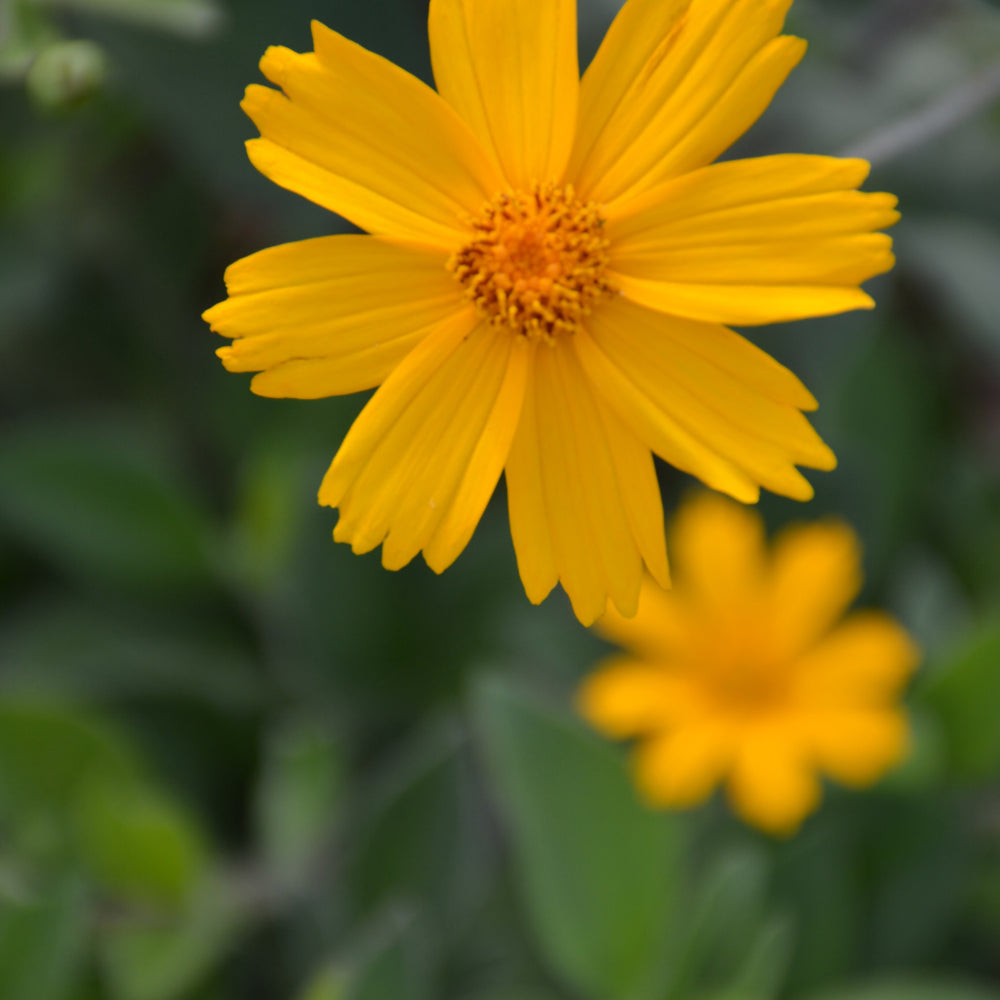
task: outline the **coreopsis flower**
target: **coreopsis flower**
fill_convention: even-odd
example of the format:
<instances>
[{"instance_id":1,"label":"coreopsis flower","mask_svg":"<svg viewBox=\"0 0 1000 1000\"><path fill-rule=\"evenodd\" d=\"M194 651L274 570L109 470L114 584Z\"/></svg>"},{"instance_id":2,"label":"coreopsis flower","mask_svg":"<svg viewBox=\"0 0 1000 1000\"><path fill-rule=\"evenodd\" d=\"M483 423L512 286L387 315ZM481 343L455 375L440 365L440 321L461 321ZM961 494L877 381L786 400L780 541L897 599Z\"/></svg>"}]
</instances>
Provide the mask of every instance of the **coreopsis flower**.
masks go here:
<instances>
[{"instance_id":1,"label":"coreopsis flower","mask_svg":"<svg viewBox=\"0 0 1000 1000\"><path fill-rule=\"evenodd\" d=\"M791 0L628 0L581 81L577 65L576 0L430 0L429 30L436 89L315 22L312 53L268 48L260 69L279 89L250 85L242 106L261 133L247 144L251 162L271 180L344 217L371 235L337 235L274 247L237 262L226 272L229 299L205 313L210 325L233 342L218 352L231 372L258 372L250 388L267 397L317 398L380 387L351 428L321 485L319 501L340 509L334 537L361 553L381 545L384 566L396 570L421 552L432 570L443 571L466 546L501 475L505 475L512 537L525 592L537 604L561 581L581 621L591 623L612 602L624 615L635 613L644 566L662 585L669 583L662 510L652 453L740 501L755 502L760 486L805 501L813 491L795 465L831 470L836 460L802 414L817 402L794 375L729 328L872 307L859 283L892 267L891 240L877 231L898 219L892 195L859 193L867 163L819 156L782 155L711 165L758 117L806 49L803 40L779 34Z\"/></svg>"},{"instance_id":2,"label":"coreopsis flower","mask_svg":"<svg viewBox=\"0 0 1000 1000\"><path fill-rule=\"evenodd\" d=\"M598 622L599 631L628 651L605 662L581 685L578 701L583 716L607 736L636 739L632 760L636 785L651 805L680 808L697 805L723 782L734 809L748 822L774 833L791 833L820 802L822 773L852 788L870 786L906 756L910 729L898 699L919 658L906 631L886 613L867 609L841 618L862 584L859 544L851 528L835 520L787 527L768 551L760 515L707 492L683 504L670 530L675 568L674 588L667 592L647 578L635 618L627 619L611 610Z\"/></svg>"}]
</instances>

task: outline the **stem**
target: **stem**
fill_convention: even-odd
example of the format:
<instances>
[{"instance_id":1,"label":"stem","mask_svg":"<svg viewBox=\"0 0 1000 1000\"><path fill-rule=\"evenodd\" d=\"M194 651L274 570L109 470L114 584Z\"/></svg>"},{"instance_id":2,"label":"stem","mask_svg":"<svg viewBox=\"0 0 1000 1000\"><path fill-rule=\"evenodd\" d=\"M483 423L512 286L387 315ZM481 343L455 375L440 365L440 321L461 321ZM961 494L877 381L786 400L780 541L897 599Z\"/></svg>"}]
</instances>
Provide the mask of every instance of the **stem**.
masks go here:
<instances>
[{"instance_id":1,"label":"stem","mask_svg":"<svg viewBox=\"0 0 1000 1000\"><path fill-rule=\"evenodd\" d=\"M843 150L839 155L846 157L866 159L874 165L881 165L930 142L987 108L1000 97L1000 62L985 70L972 80L931 103L924 108L889 125L875 130Z\"/></svg>"}]
</instances>

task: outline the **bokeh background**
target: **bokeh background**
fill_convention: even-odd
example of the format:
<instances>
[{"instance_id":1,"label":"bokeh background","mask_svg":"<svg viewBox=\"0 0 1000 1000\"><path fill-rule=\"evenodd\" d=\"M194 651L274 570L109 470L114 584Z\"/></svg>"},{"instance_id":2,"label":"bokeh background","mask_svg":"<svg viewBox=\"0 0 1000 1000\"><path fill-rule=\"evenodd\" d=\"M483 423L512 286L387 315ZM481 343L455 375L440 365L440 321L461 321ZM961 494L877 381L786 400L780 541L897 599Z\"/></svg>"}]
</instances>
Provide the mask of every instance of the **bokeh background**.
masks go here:
<instances>
[{"instance_id":1,"label":"bokeh background","mask_svg":"<svg viewBox=\"0 0 1000 1000\"><path fill-rule=\"evenodd\" d=\"M419 562L396 574L330 540L336 514L315 505L318 482L363 399L276 401L253 397L246 377L224 374L200 312L222 297L225 264L263 246L347 229L337 218L266 182L247 163L241 142L255 133L237 105L268 43L306 50L313 16L429 80L423 0L0 0L0 998L14 1000L994 1000L1000 997L1000 104L1000 6L980 0L797 0L789 26L812 41L807 59L736 154L863 151L878 159L869 188L899 193L898 269L873 283L877 311L751 332L752 338L798 372L822 402L815 423L842 460L836 473L810 475L818 495L807 507L768 496L760 505L771 527L835 511L852 522L865 542L866 603L890 608L918 638L926 659L908 697L917 736L914 758L869 794L829 792L797 838L775 842L740 825L719 801L688 815L652 815L634 800L619 749L588 733L572 715L572 689L608 648L577 624L562 593L533 609L516 578L502 486L467 551L442 578ZM581 54L589 59L619 2L580 0ZM660 467L668 511L692 483Z\"/></svg>"}]
</instances>

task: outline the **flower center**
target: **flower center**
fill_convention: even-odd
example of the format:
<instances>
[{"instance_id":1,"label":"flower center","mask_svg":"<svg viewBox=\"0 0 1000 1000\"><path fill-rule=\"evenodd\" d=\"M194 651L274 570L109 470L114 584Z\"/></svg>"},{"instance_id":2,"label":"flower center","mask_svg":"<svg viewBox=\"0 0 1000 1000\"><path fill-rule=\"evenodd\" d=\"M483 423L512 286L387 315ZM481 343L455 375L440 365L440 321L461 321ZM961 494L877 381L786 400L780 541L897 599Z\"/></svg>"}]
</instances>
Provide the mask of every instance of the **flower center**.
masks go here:
<instances>
[{"instance_id":1,"label":"flower center","mask_svg":"<svg viewBox=\"0 0 1000 1000\"><path fill-rule=\"evenodd\" d=\"M714 637L706 656L705 679L714 701L730 712L753 715L777 708L787 699L789 687L788 666L773 655L766 632L748 622L731 622Z\"/></svg>"},{"instance_id":2,"label":"flower center","mask_svg":"<svg viewBox=\"0 0 1000 1000\"><path fill-rule=\"evenodd\" d=\"M607 276L609 242L603 232L603 220L594 204L580 202L570 186L545 185L529 193L502 194L493 199L472 223L476 235L447 262L481 315L495 326L504 326L521 335L554 341L560 333L573 333L599 300L617 292Z\"/></svg>"}]
</instances>

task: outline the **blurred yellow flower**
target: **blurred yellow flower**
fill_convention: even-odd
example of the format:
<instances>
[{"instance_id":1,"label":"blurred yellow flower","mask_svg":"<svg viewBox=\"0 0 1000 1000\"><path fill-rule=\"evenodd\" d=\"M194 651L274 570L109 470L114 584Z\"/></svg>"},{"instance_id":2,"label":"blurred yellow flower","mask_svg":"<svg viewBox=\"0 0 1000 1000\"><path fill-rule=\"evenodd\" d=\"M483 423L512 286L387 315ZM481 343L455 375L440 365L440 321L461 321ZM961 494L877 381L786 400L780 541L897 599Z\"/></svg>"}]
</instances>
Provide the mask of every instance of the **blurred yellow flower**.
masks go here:
<instances>
[{"instance_id":1,"label":"blurred yellow flower","mask_svg":"<svg viewBox=\"0 0 1000 1000\"><path fill-rule=\"evenodd\" d=\"M628 620L611 611L597 624L600 632L629 651L609 660L584 682L578 695L582 714L603 733L616 738L638 738L633 757L635 779L642 794L652 805L682 808L703 802L722 781L734 809L748 822L772 833L791 834L820 801L820 772L854 788L871 785L906 756L910 730L899 697L919 658L916 648L904 629L884 612L860 610L839 621L861 587L860 553L855 533L841 522L822 522L785 528L768 553L761 517L720 497L704 494L682 505L671 528L676 580L670 593L646 579L637 616Z\"/></svg>"},{"instance_id":2,"label":"blurred yellow flower","mask_svg":"<svg viewBox=\"0 0 1000 1000\"><path fill-rule=\"evenodd\" d=\"M635 612L644 565L663 586L669 584L661 502L651 452L742 502L755 502L761 486L804 501L813 491L795 465L831 470L836 459L801 414L817 403L795 376L723 324L761 324L873 306L858 284L892 267L891 240L875 231L897 221L892 195L859 193L868 163L817 156L782 155L710 165L757 119L806 48L802 39L779 35L791 0L628 0L581 81L577 61L576 0L430 0L429 30L436 90L316 22L311 53L268 48L260 68L279 89L250 85L242 106L262 134L248 143L249 158L269 179L343 216L371 235L340 235L272 247L235 264L226 271L229 299L204 314L213 328L234 342L218 352L231 372L258 372L250 387L263 396L317 398L380 387L349 432L321 485L319 502L341 510L334 537L361 553L381 545L384 566L396 570L421 552L432 570L443 571L466 546L503 472L519 569L528 597L537 604L561 581L581 621L591 623L611 601L626 616Z\"/></svg>"}]
</instances>

